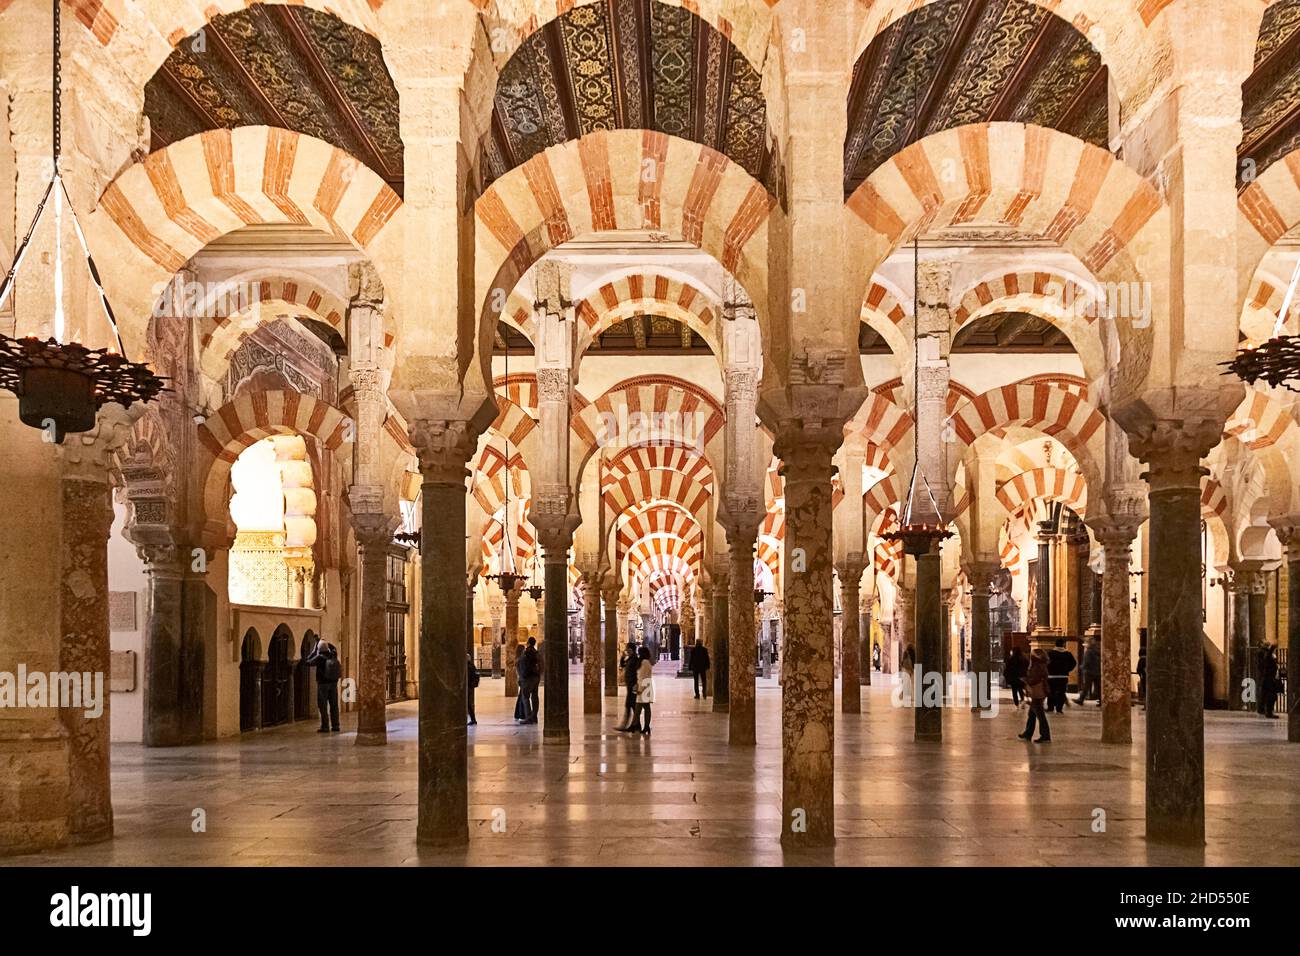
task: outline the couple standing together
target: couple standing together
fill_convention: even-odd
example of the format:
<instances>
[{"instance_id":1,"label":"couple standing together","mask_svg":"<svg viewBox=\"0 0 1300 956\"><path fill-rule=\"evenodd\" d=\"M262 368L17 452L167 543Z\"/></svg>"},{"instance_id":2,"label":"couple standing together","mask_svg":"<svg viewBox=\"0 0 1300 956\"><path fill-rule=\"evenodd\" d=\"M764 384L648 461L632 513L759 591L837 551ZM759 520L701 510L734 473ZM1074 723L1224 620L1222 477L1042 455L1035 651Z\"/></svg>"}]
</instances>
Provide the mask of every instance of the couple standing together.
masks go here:
<instances>
[{"instance_id":1,"label":"couple standing together","mask_svg":"<svg viewBox=\"0 0 1300 956\"><path fill-rule=\"evenodd\" d=\"M655 696L652 656L648 646L638 648L629 642L620 662L627 690L625 724L616 728L620 732L638 732L648 737L651 733L652 706Z\"/></svg>"}]
</instances>

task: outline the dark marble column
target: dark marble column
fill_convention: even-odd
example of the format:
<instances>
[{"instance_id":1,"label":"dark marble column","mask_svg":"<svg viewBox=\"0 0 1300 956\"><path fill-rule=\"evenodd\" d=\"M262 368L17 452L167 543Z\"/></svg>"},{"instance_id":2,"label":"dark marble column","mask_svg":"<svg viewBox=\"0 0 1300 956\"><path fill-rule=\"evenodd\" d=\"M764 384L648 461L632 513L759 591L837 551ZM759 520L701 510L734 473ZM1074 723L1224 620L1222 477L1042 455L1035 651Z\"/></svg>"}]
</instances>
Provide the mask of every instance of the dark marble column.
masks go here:
<instances>
[{"instance_id":1,"label":"dark marble column","mask_svg":"<svg viewBox=\"0 0 1300 956\"><path fill-rule=\"evenodd\" d=\"M61 555L60 612L62 627L60 671L78 673L102 690L103 714L87 716L85 705L61 708L60 715L69 735L69 838L77 844L108 840L114 835L110 777L110 658L107 547L113 516L108 485L103 481L65 477L62 482L63 524Z\"/></svg>"},{"instance_id":2,"label":"dark marble column","mask_svg":"<svg viewBox=\"0 0 1300 956\"><path fill-rule=\"evenodd\" d=\"M1036 576L1037 582L1035 607L1036 611L1037 627L1043 630L1052 626L1052 592L1051 557L1051 525L1043 521L1040 526L1039 547L1039 555L1036 567Z\"/></svg>"},{"instance_id":3,"label":"dark marble column","mask_svg":"<svg viewBox=\"0 0 1300 956\"><path fill-rule=\"evenodd\" d=\"M729 744L741 746L756 745L755 699L756 683L756 638L754 622L754 548L757 532L757 524L728 528L729 552L728 646L727 655L727 705L729 716ZM718 699L715 695L715 710Z\"/></svg>"},{"instance_id":4,"label":"dark marble column","mask_svg":"<svg viewBox=\"0 0 1300 956\"><path fill-rule=\"evenodd\" d=\"M1148 463L1150 548L1157 561L1148 582L1150 598L1146 727L1146 832L1149 840L1197 845L1204 844L1204 750L1202 622L1199 596L1201 585L1200 527L1200 455L1180 441L1165 440L1140 457Z\"/></svg>"},{"instance_id":5,"label":"dark marble column","mask_svg":"<svg viewBox=\"0 0 1300 956\"><path fill-rule=\"evenodd\" d=\"M1137 523L1105 520L1097 526L1098 537L1104 549L1105 561L1102 584L1102 689L1102 739L1103 743L1132 744L1132 692L1131 687L1132 655L1130 585L1131 547L1138 530Z\"/></svg>"},{"instance_id":6,"label":"dark marble column","mask_svg":"<svg viewBox=\"0 0 1300 956\"><path fill-rule=\"evenodd\" d=\"M191 557L190 549L171 545L159 547L138 546L137 551L144 562L148 584L146 614L143 693L144 697L143 743L147 746L171 746L195 744L202 741L204 650L201 610L193 600L186 601L187 590L206 586L201 579L187 582L186 575Z\"/></svg>"},{"instance_id":7,"label":"dark marble column","mask_svg":"<svg viewBox=\"0 0 1300 956\"><path fill-rule=\"evenodd\" d=\"M392 540L393 525L383 514L353 514L354 531L360 551L360 599L358 611L359 646L357 691L358 717L356 745L385 745L387 741L386 715L387 697L387 559Z\"/></svg>"},{"instance_id":8,"label":"dark marble column","mask_svg":"<svg viewBox=\"0 0 1300 956\"><path fill-rule=\"evenodd\" d=\"M870 672L870 657L863 661L861 657L860 617L859 612L861 565L851 563L840 567L842 611L841 652L841 712L848 714L861 713L861 674Z\"/></svg>"},{"instance_id":9,"label":"dark marble column","mask_svg":"<svg viewBox=\"0 0 1300 956\"><path fill-rule=\"evenodd\" d=\"M989 607L990 590L997 568L989 565L975 565L967 575L971 585L971 670L976 683L976 693L972 702L972 710L982 710L979 688L990 687L990 699L992 684L990 617Z\"/></svg>"},{"instance_id":10,"label":"dark marble column","mask_svg":"<svg viewBox=\"0 0 1300 956\"><path fill-rule=\"evenodd\" d=\"M1267 578L1262 571L1256 571L1251 577L1248 602L1249 610L1249 646L1246 650L1247 655L1259 653L1259 649L1266 643L1267 626L1266 615ZM1263 689L1257 686L1255 690L1255 701L1252 709L1262 713L1262 705ZM1242 666L1244 672L1248 663L1243 659Z\"/></svg>"},{"instance_id":11,"label":"dark marble column","mask_svg":"<svg viewBox=\"0 0 1300 956\"><path fill-rule=\"evenodd\" d=\"M714 712L727 712L730 704L729 687L729 668L730 664L729 649L729 579L725 576L715 574L713 593L713 646L711 650L711 668L713 687L713 703L712 708Z\"/></svg>"},{"instance_id":12,"label":"dark marble column","mask_svg":"<svg viewBox=\"0 0 1300 956\"><path fill-rule=\"evenodd\" d=\"M941 563L938 546L931 551L915 556L916 565L916 581L914 600L916 650L914 716L914 740L919 741L940 741L942 737L942 700L926 702L928 681L938 681L941 688L946 668L942 659L943 636L942 631L943 612L940 588Z\"/></svg>"},{"instance_id":13,"label":"dark marble column","mask_svg":"<svg viewBox=\"0 0 1300 956\"><path fill-rule=\"evenodd\" d=\"M583 714L602 714L602 669L604 665L601 636L600 605L600 574L588 574L584 601Z\"/></svg>"},{"instance_id":14,"label":"dark marble column","mask_svg":"<svg viewBox=\"0 0 1300 956\"><path fill-rule=\"evenodd\" d=\"M465 547L467 463L477 444L463 422L412 422L411 439L419 453L422 476L421 582L420 599L419 709L417 843L435 846L461 845L468 842L467 688L464 642L466 614Z\"/></svg>"},{"instance_id":15,"label":"dark marble column","mask_svg":"<svg viewBox=\"0 0 1300 956\"><path fill-rule=\"evenodd\" d=\"M702 641L710 655L710 669L706 673L705 686L702 693L706 699L713 693L714 678L713 663L715 657L713 625L716 617L713 603L714 587L702 581L697 584L699 599L699 605L697 617L697 635Z\"/></svg>"},{"instance_id":16,"label":"dark marble column","mask_svg":"<svg viewBox=\"0 0 1300 956\"><path fill-rule=\"evenodd\" d=\"M1233 710L1249 709L1251 705L1243 699L1243 686L1247 671L1248 650L1251 640L1251 590L1255 576L1252 571L1234 568L1229 586L1231 597L1231 632L1229 636L1227 651L1227 693L1229 708Z\"/></svg>"},{"instance_id":17,"label":"dark marble column","mask_svg":"<svg viewBox=\"0 0 1300 956\"><path fill-rule=\"evenodd\" d=\"M571 541L571 533L562 540L553 540L544 546L544 581L546 592L543 627L544 641L543 664L546 676L543 698L543 738L545 743L568 746L570 737L569 718L568 641L568 552Z\"/></svg>"},{"instance_id":18,"label":"dark marble column","mask_svg":"<svg viewBox=\"0 0 1300 956\"><path fill-rule=\"evenodd\" d=\"M619 589L611 586L605 588L602 592L604 608L603 631L605 670L604 696L617 700L619 695L620 674L618 664L620 650L617 617L617 604Z\"/></svg>"},{"instance_id":19,"label":"dark marble column","mask_svg":"<svg viewBox=\"0 0 1300 956\"><path fill-rule=\"evenodd\" d=\"M518 684L517 663L519 643L519 602L521 594L521 586L517 585L503 592L505 607L505 630L501 655L504 672L504 693L507 698L515 698L518 694Z\"/></svg>"},{"instance_id":20,"label":"dark marble column","mask_svg":"<svg viewBox=\"0 0 1300 956\"><path fill-rule=\"evenodd\" d=\"M1288 621L1286 643L1289 672L1287 683L1287 710L1288 742L1300 743L1300 516L1291 515L1283 518L1271 518L1269 522L1273 527L1282 546L1286 565Z\"/></svg>"},{"instance_id":21,"label":"dark marble column","mask_svg":"<svg viewBox=\"0 0 1300 956\"><path fill-rule=\"evenodd\" d=\"M787 522L785 543L784 620L782 647L782 843L788 848L824 847L834 844L834 725L832 487L834 443L838 436L812 434L800 426L782 432L777 448L785 481Z\"/></svg>"}]
</instances>

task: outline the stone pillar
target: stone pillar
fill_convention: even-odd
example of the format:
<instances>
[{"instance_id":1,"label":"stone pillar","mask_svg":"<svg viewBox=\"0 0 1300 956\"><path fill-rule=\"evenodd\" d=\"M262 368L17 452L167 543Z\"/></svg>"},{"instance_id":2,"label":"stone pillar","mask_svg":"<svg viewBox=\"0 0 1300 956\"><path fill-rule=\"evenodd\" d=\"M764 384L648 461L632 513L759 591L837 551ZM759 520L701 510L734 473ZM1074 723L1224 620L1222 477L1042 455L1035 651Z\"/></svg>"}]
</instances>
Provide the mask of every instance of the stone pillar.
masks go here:
<instances>
[{"instance_id":1,"label":"stone pillar","mask_svg":"<svg viewBox=\"0 0 1300 956\"><path fill-rule=\"evenodd\" d=\"M754 548L757 535L757 522L739 521L728 528L729 554L729 596L727 604L728 633L726 679L726 708L729 714L729 744L741 746L752 746L756 744L755 694L756 690L756 636L754 626ZM718 699L715 695L715 710Z\"/></svg>"},{"instance_id":2,"label":"stone pillar","mask_svg":"<svg viewBox=\"0 0 1300 956\"><path fill-rule=\"evenodd\" d=\"M603 598L604 608L603 635L604 640L605 678L604 696L618 700L619 694L620 674L618 664L620 651L617 612L619 587L610 585L601 592Z\"/></svg>"},{"instance_id":3,"label":"stone pillar","mask_svg":"<svg viewBox=\"0 0 1300 956\"><path fill-rule=\"evenodd\" d=\"M143 741L146 746L173 746L200 743L203 735L203 695L204 649L202 626L194 602L186 602L186 576L192 561L191 551L183 546L137 544L137 552L144 564L147 581L143 692L144 700ZM201 581L191 582L205 587Z\"/></svg>"},{"instance_id":4,"label":"stone pillar","mask_svg":"<svg viewBox=\"0 0 1300 956\"><path fill-rule=\"evenodd\" d=\"M1222 426L1217 426L1198 444L1179 427L1161 423L1154 437L1145 442L1138 457L1148 463L1150 551L1158 557L1158 572L1149 575L1149 627L1146 723L1146 833L1149 840L1196 845L1204 844L1204 748L1202 623L1199 596L1201 585L1200 525L1200 479L1205 472L1200 463L1203 453L1217 441Z\"/></svg>"},{"instance_id":5,"label":"stone pillar","mask_svg":"<svg viewBox=\"0 0 1300 956\"><path fill-rule=\"evenodd\" d=\"M417 843L436 846L459 845L468 842L467 693L464 635L467 594L464 575L467 465L476 447L476 440L465 422L416 420L410 422L411 440L419 455L422 478L422 499L419 680L418 803Z\"/></svg>"},{"instance_id":6,"label":"stone pillar","mask_svg":"<svg viewBox=\"0 0 1300 956\"><path fill-rule=\"evenodd\" d=\"M730 655L729 646L729 582L726 574L714 574L713 607L711 665L713 681L713 704L712 708L714 712L727 712L730 705L729 680Z\"/></svg>"},{"instance_id":7,"label":"stone pillar","mask_svg":"<svg viewBox=\"0 0 1300 956\"><path fill-rule=\"evenodd\" d=\"M919 741L940 741L942 737L942 700L937 705L925 703L927 680L941 680L945 668L942 661L942 624L943 614L940 590L941 572L939 549L937 545L931 550L915 556L916 566L916 585L914 595L914 629L916 640L916 662L914 670L914 740Z\"/></svg>"},{"instance_id":8,"label":"stone pillar","mask_svg":"<svg viewBox=\"0 0 1300 956\"><path fill-rule=\"evenodd\" d=\"M1253 653L1258 654L1260 649L1266 642L1266 603L1267 579L1262 571L1256 571L1251 577L1249 599L1249 645L1246 650L1247 655ZM1262 713L1260 702L1262 698L1262 689L1257 687L1256 692L1254 709ZM1244 672L1247 662L1243 660L1242 667Z\"/></svg>"},{"instance_id":9,"label":"stone pillar","mask_svg":"<svg viewBox=\"0 0 1300 956\"><path fill-rule=\"evenodd\" d=\"M860 685L870 686L872 682L873 661L872 648L872 605L870 595L865 610L859 612L860 630Z\"/></svg>"},{"instance_id":10,"label":"stone pillar","mask_svg":"<svg viewBox=\"0 0 1300 956\"><path fill-rule=\"evenodd\" d=\"M896 589L895 606L895 641L898 646L899 663L901 668L902 659L908 647L912 647L914 655L916 654L915 635L915 589L900 584Z\"/></svg>"},{"instance_id":11,"label":"stone pillar","mask_svg":"<svg viewBox=\"0 0 1300 956\"><path fill-rule=\"evenodd\" d=\"M387 559L396 522L381 513L354 513L351 518L360 553L361 582L358 615L357 726L356 745L385 745L387 741L386 718L388 653L387 648ZM463 612L459 618L458 634L463 629Z\"/></svg>"},{"instance_id":12,"label":"stone pillar","mask_svg":"<svg viewBox=\"0 0 1300 956\"><path fill-rule=\"evenodd\" d=\"M697 634L702 640L710 655L710 669L707 673L703 694L706 699L713 693L714 680L713 659L715 657L713 627L713 623L716 617L713 606L713 598L714 590L711 584L700 581L696 587L699 602L696 627Z\"/></svg>"},{"instance_id":13,"label":"stone pillar","mask_svg":"<svg viewBox=\"0 0 1300 956\"><path fill-rule=\"evenodd\" d=\"M546 592L543 627L544 643L543 664L546 676L543 698L543 738L545 743L568 746L570 737L569 722L568 639L568 552L572 537L570 532L567 536L551 535L543 538L544 556L544 581Z\"/></svg>"},{"instance_id":14,"label":"stone pillar","mask_svg":"<svg viewBox=\"0 0 1300 956\"><path fill-rule=\"evenodd\" d=\"M870 657L862 661L862 639L859 631L860 625L859 603L860 599L860 580L863 569L860 564L850 563L838 569L842 595L841 672L841 712L848 714L861 713L861 693L862 673L870 673Z\"/></svg>"},{"instance_id":15,"label":"stone pillar","mask_svg":"<svg viewBox=\"0 0 1300 956\"><path fill-rule=\"evenodd\" d=\"M1035 607L1037 629L1049 629L1053 624L1052 611L1053 602L1052 597L1051 548L1053 535L1050 526L1046 521L1040 524L1040 531L1038 539L1039 555L1036 567L1036 579L1037 589Z\"/></svg>"},{"instance_id":16,"label":"stone pillar","mask_svg":"<svg viewBox=\"0 0 1300 956\"><path fill-rule=\"evenodd\" d=\"M1283 518L1269 519L1282 546L1286 562L1288 606L1286 643L1288 666L1291 670L1287 682L1287 708L1288 742L1300 743L1300 669L1300 665L1290 662L1300 662L1300 515L1290 515Z\"/></svg>"},{"instance_id":17,"label":"stone pillar","mask_svg":"<svg viewBox=\"0 0 1300 956\"><path fill-rule=\"evenodd\" d=\"M971 671L976 683L976 688L989 687L989 700L992 694L991 642L990 627L990 589L998 569L998 565L981 563L973 566L968 573L971 589L970 633L971 637ZM972 703L972 710L981 710L981 699L977 692Z\"/></svg>"},{"instance_id":18,"label":"stone pillar","mask_svg":"<svg viewBox=\"0 0 1300 956\"><path fill-rule=\"evenodd\" d=\"M1102 584L1102 669L1101 690L1102 712L1102 741L1106 743L1131 744L1132 703L1131 678L1132 661L1130 583L1131 547L1140 527L1135 523L1112 519L1101 519L1096 527L1098 537L1104 549L1105 561Z\"/></svg>"},{"instance_id":19,"label":"stone pillar","mask_svg":"<svg viewBox=\"0 0 1300 956\"><path fill-rule=\"evenodd\" d=\"M1229 586L1232 615L1231 631L1227 644L1227 693L1229 710L1248 710L1250 705L1243 699L1243 686L1247 672L1248 650L1252 637L1251 597L1257 575L1254 571L1234 566Z\"/></svg>"},{"instance_id":20,"label":"stone pillar","mask_svg":"<svg viewBox=\"0 0 1300 956\"><path fill-rule=\"evenodd\" d=\"M507 698L517 697L519 688L517 669L517 662L519 642L519 602L522 582L504 592L505 610L505 635L502 650L502 666L504 670L504 693Z\"/></svg>"},{"instance_id":21,"label":"stone pillar","mask_svg":"<svg viewBox=\"0 0 1300 956\"><path fill-rule=\"evenodd\" d=\"M604 665L602 650L600 572L590 572L585 575L587 583L584 600L583 707L584 714L601 714L603 710L602 703L602 669Z\"/></svg>"},{"instance_id":22,"label":"stone pillar","mask_svg":"<svg viewBox=\"0 0 1300 956\"><path fill-rule=\"evenodd\" d=\"M829 846L834 843L834 727L832 536L832 455L841 435L811 433L801 425L785 427L778 440L777 454L783 462L787 524L785 541L784 630L781 653L783 752L782 801L782 843L789 847Z\"/></svg>"}]
</instances>

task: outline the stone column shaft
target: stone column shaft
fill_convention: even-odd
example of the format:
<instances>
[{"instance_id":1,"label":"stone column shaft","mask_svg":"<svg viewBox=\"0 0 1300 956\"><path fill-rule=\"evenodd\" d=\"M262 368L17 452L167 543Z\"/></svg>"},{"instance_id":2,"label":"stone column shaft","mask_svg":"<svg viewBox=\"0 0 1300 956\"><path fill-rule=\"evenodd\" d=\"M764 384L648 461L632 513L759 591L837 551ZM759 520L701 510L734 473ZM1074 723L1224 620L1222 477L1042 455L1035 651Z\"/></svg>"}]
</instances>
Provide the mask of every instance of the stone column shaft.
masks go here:
<instances>
[{"instance_id":1,"label":"stone column shaft","mask_svg":"<svg viewBox=\"0 0 1300 956\"><path fill-rule=\"evenodd\" d=\"M546 592L544 611L543 664L546 676L543 698L543 742L568 746L570 736L569 720L568 641L567 627L568 603L567 544L560 547L547 547L544 554L544 581Z\"/></svg>"},{"instance_id":2,"label":"stone column shaft","mask_svg":"<svg viewBox=\"0 0 1300 956\"><path fill-rule=\"evenodd\" d=\"M602 714L602 670L604 663L602 649L601 620L600 616L601 602L598 576L589 576L584 602L583 705L584 714Z\"/></svg>"},{"instance_id":3,"label":"stone column shaft","mask_svg":"<svg viewBox=\"0 0 1300 956\"><path fill-rule=\"evenodd\" d=\"M138 549L144 559L148 585L146 606L143 743L147 746L170 746L196 744L202 740L204 651L203 636L196 602L186 596L197 587L206 588L201 579L187 582L185 560L189 553L182 548Z\"/></svg>"},{"instance_id":4,"label":"stone column shaft","mask_svg":"<svg viewBox=\"0 0 1300 956\"><path fill-rule=\"evenodd\" d=\"M977 687L986 687L992 689L990 617L990 590L993 574L989 569L975 569L971 575L971 668ZM972 710L983 709L978 693L973 701Z\"/></svg>"},{"instance_id":5,"label":"stone column shaft","mask_svg":"<svg viewBox=\"0 0 1300 956\"><path fill-rule=\"evenodd\" d=\"M505 592L505 632L502 649L502 665L504 672L504 693L507 698L517 697L519 688L517 669L517 662L519 642L519 601L521 593L519 586Z\"/></svg>"},{"instance_id":6,"label":"stone column shaft","mask_svg":"<svg viewBox=\"0 0 1300 956\"><path fill-rule=\"evenodd\" d=\"M618 589L609 588L602 592L604 607L603 633L605 666L605 677L604 696L617 700L619 693L619 640L617 614Z\"/></svg>"},{"instance_id":7,"label":"stone column shaft","mask_svg":"<svg viewBox=\"0 0 1300 956\"><path fill-rule=\"evenodd\" d=\"M757 531L756 527L729 530L730 547L729 560L729 596L727 608L728 634L726 689L729 718L729 744L739 746L753 746L756 742L755 694L756 690L756 659L754 619L754 545Z\"/></svg>"},{"instance_id":8,"label":"stone column shaft","mask_svg":"<svg viewBox=\"0 0 1300 956\"><path fill-rule=\"evenodd\" d=\"M1102 711L1102 742L1107 743L1128 744L1132 742L1132 704L1131 681L1132 653L1130 616L1131 612L1129 575L1131 564L1131 544L1137 532L1137 527L1120 527L1100 533L1105 552L1105 563L1102 585L1102 672L1101 689Z\"/></svg>"},{"instance_id":9,"label":"stone column shaft","mask_svg":"<svg viewBox=\"0 0 1300 956\"><path fill-rule=\"evenodd\" d=\"M361 553L361 598L358 611L359 641L357 692L358 726L356 740L357 745L385 745L387 741L386 717L387 695L387 560L391 531L380 515L379 521L367 523L364 529L358 524L357 538ZM462 632L464 617L462 613L457 631ZM354 523L363 517L354 515ZM464 589L458 588L464 601Z\"/></svg>"},{"instance_id":10,"label":"stone column shaft","mask_svg":"<svg viewBox=\"0 0 1300 956\"><path fill-rule=\"evenodd\" d=\"M711 650L711 667L713 687L713 704L712 708L714 712L727 712L730 706L729 679L730 656L728 630L730 626L729 607L729 582L725 579L716 580L713 592L713 646Z\"/></svg>"},{"instance_id":11,"label":"stone column shaft","mask_svg":"<svg viewBox=\"0 0 1300 956\"><path fill-rule=\"evenodd\" d=\"M942 700L937 705L926 703L928 681L939 680L942 687L943 674L946 668L942 659L942 602L940 592L940 557L937 547L933 552L916 556L916 585L914 595L916 658L914 673L914 739L918 741L940 741L942 737Z\"/></svg>"},{"instance_id":12,"label":"stone column shaft","mask_svg":"<svg viewBox=\"0 0 1300 956\"><path fill-rule=\"evenodd\" d=\"M841 630L841 712L848 714L860 713L862 673L870 671L870 660L863 662L861 656L860 616L859 611L861 567L849 566L841 570L842 623Z\"/></svg>"}]
</instances>

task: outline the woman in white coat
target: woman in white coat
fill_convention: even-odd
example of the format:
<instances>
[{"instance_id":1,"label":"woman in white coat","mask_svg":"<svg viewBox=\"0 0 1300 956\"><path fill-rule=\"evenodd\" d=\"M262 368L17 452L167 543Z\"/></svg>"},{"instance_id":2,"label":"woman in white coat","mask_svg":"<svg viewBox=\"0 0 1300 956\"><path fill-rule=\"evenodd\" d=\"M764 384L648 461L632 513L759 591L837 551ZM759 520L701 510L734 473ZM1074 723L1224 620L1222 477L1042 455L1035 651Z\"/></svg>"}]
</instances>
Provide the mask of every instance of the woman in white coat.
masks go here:
<instances>
[{"instance_id":1,"label":"woman in white coat","mask_svg":"<svg viewBox=\"0 0 1300 956\"><path fill-rule=\"evenodd\" d=\"M637 674L637 695L636 708L637 714L634 726L639 724L643 735L650 735L651 729L652 704L655 698L655 687L653 675L653 665L649 648L643 645L639 652L640 662Z\"/></svg>"}]
</instances>

